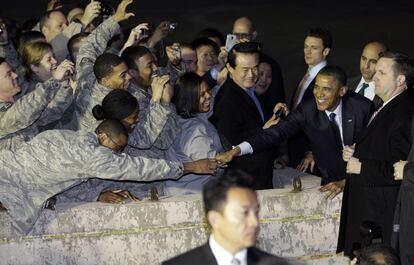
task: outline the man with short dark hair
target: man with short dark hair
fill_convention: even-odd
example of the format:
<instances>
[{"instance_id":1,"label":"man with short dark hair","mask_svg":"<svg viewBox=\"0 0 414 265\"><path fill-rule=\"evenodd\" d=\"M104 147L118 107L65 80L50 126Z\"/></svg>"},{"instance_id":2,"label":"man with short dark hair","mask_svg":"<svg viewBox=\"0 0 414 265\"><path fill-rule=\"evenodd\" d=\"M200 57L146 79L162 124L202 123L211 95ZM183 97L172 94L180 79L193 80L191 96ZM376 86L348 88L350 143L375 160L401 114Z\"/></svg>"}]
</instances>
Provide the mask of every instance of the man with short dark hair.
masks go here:
<instances>
[{"instance_id":1,"label":"man with short dark hair","mask_svg":"<svg viewBox=\"0 0 414 265\"><path fill-rule=\"evenodd\" d=\"M368 122L372 107L370 101L359 95L347 90L345 73L341 68L334 66L327 66L318 73L313 91L314 99L301 103L297 108L278 124L261 132L257 135L248 138L246 142L242 143L232 150L227 152L231 157L226 158L226 153L218 156L218 160L225 163L235 155L241 155L261 152L263 150L269 149L283 141L290 138L299 132L303 132L309 138L316 161L322 174L321 184L325 185L320 190L328 192L327 197L333 198L343 190L346 175L345 170L345 164L342 158L342 151L343 145L351 145L357 141L359 134Z\"/></svg>"},{"instance_id":2,"label":"man with short dark hair","mask_svg":"<svg viewBox=\"0 0 414 265\"><path fill-rule=\"evenodd\" d=\"M252 178L241 171L229 171L224 176L214 179L203 187L203 200L205 212L207 220L211 227L211 234L208 243L162 263L165 265L175 265L198 264L210 265L225 264L234 264L257 265L261 260L273 256L254 247L259 230L259 222L258 215L260 207Z\"/></svg>"},{"instance_id":3,"label":"man with short dark hair","mask_svg":"<svg viewBox=\"0 0 414 265\"><path fill-rule=\"evenodd\" d=\"M320 70L324 68L327 64L327 60L332 48L332 38L331 34L328 30L321 28L310 28L307 33L304 42L304 58L307 68L306 72L302 79L299 82L292 95L290 103L290 109L293 110L302 102L309 100L313 100L313 95L312 91L315 83L315 78ZM309 149L309 141L304 134L300 133L295 136L288 141L289 165L297 168L305 171L309 164L308 161L313 161L313 156Z\"/></svg>"},{"instance_id":4,"label":"man with short dark hair","mask_svg":"<svg viewBox=\"0 0 414 265\"><path fill-rule=\"evenodd\" d=\"M132 78L129 90L138 100L140 108L139 117L140 121L134 129L134 133L131 133L129 142L128 153L141 152L139 149L152 149L167 150L171 145L180 130L177 125L175 118L175 112L174 108L170 102L173 94L169 75L158 76L158 68L156 63L156 59L149 49L143 46L134 45L125 49L122 54L122 57L128 65L129 73Z\"/></svg>"},{"instance_id":5,"label":"man with short dark hair","mask_svg":"<svg viewBox=\"0 0 414 265\"><path fill-rule=\"evenodd\" d=\"M349 89L355 91L355 92L364 96L374 102L375 109L377 109L381 106L383 102L379 97L375 95L375 86L374 82L373 77L375 73L375 68L378 61L381 56L388 48L382 43L378 42L370 42L364 46L360 59L360 70L361 76L351 79L349 83Z\"/></svg>"},{"instance_id":6,"label":"man with short dark hair","mask_svg":"<svg viewBox=\"0 0 414 265\"><path fill-rule=\"evenodd\" d=\"M368 246L361 250L361 251L357 258L357 263L355 264L362 265L399 265L400 261L396 252L390 247L382 245L378 245L375 244Z\"/></svg>"},{"instance_id":7,"label":"man with short dark hair","mask_svg":"<svg viewBox=\"0 0 414 265\"><path fill-rule=\"evenodd\" d=\"M412 89L414 74L414 65L412 60L403 54L392 52L385 52L377 63L374 78L376 95L380 97L384 103L372 116L368 125L361 133L360 137L355 146L344 146L343 158L347 163L347 171L349 175L346 184L342 209L340 236L338 244L338 251L344 250L345 255L351 256L353 246L363 241L358 230L362 221L374 222L379 225L382 231L383 243L387 245L391 244L391 234L393 230L393 220L397 197L400 189L400 182L393 179L393 164L398 161L407 159L412 141L410 131L414 109Z\"/></svg>"},{"instance_id":8,"label":"man with short dark hair","mask_svg":"<svg viewBox=\"0 0 414 265\"><path fill-rule=\"evenodd\" d=\"M243 42L235 45L228 55L227 66L229 76L215 97L214 106L214 113L211 119L212 123L216 126L222 142L225 149L229 149L232 145L236 145L250 136L255 134L262 129L265 123L262 107L255 93L255 87L258 77L258 71L260 48L258 44L251 42ZM229 164L229 168L237 168L241 169L255 177L255 185L256 189L269 189L273 187L272 183L273 163L274 158L270 151L237 158Z\"/></svg>"},{"instance_id":9,"label":"man with short dark hair","mask_svg":"<svg viewBox=\"0 0 414 265\"><path fill-rule=\"evenodd\" d=\"M77 89L76 103L74 115L71 123L65 126L70 129L91 130L95 129L97 122L92 113L92 108L96 105L101 103L103 98L113 89L128 89L131 78L128 72L128 68L125 62L117 55L106 53L103 54L111 37L118 33L120 29L119 23L129 18L133 14L125 12L130 1L124 0L118 6L116 13L105 21L88 36L83 44L80 48L76 64L78 91Z\"/></svg>"}]
</instances>

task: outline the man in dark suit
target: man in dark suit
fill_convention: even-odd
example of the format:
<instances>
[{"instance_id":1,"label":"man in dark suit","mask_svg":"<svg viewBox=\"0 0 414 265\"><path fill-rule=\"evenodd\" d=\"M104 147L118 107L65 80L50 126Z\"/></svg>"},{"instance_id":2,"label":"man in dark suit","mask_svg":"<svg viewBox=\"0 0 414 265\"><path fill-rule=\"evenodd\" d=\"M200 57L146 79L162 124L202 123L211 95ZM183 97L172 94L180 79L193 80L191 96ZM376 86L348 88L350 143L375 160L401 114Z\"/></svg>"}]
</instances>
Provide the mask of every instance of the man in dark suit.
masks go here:
<instances>
[{"instance_id":1,"label":"man in dark suit","mask_svg":"<svg viewBox=\"0 0 414 265\"><path fill-rule=\"evenodd\" d=\"M364 96L373 102L375 109L377 109L381 106L383 102L375 93L375 85L373 79L375 73L375 69L377 62L382 54L388 49L383 43L377 42L371 42L366 44L362 52L360 59L360 68L361 76L358 76L349 80L348 85L349 89L354 91L359 94Z\"/></svg>"},{"instance_id":2,"label":"man in dark suit","mask_svg":"<svg viewBox=\"0 0 414 265\"><path fill-rule=\"evenodd\" d=\"M309 100L313 100L313 89L315 82L315 78L321 69L323 69L327 64L327 57L329 56L332 46L332 38L331 34L328 30L320 28L312 28L307 33L304 43L304 57L307 67L307 71L299 82L293 93L290 103L290 109L293 110L302 102ZM310 151L309 149L309 141L304 133L300 133L288 140L289 164L293 167L297 167L305 156L306 152Z\"/></svg>"},{"instance_id":3,"label":"man in dark suit","mask_svg":"<svg viewBox=\"0 0 414 265\"><path fill-rule=\"evenodd\" d=\"M351 145L355 143L361 130L367 125L372 108L371 102L363 97L347 90L345 73L341 68L334 66L327 66L318 73L313 91L314 100L303 102L283 120L276 125L264 130L233 149L216 157L221 162L226 163L236 155L260 152L280 142L289 138L302 131L309 138L314 156L322 176L322 185L326 185L320 190L328 192L328 197L333 198L343 190L345 175L345 164L342 158L342 145Z\"/></svg>"},{"instance_id":4,"label":"man in dark suit","mask_svg":"<svg viewBox=\"0 0 414 265\"><path fill-rule=\"evenodd\" d=\"M259 206L255 189L254 191L253 178L240 171L230 171L222 177L215 179L205 185L203 189L203 199L206 217L211 227L211 234L208 242L205 244L176 257L164 262L163 265L173 265L200 264L207 265L232 264L236 265L239 264L254 265L267 258L273 256L254 247L259 229L259 222L258 218Z\"/></svg>"},{"instance_id":5,"label":"man in dark suit","mask_svg":"<svg viewBox=\"0 0 414 265\"><path fill-rule=\"evenodd\" d=\"M414 112L414 102L411 89L414 72L414 64L407 56L397 53L385 52L376 65L376 71L374 78L376 94L385 102L372 116L368 125L362 133L354 149L348 146L344 148L343 158L347 163L347 173L350 174L346 184L342 209L341 225L338 246L338 251L344 250L346 256L351 256L354 248L362 244L363 240L360 235L359 228L363 221L375 222L381 228L383 243L389 245L393 227L392 222L398 193L400 189L400 182L393 179L393 164L398 161L407 159L412 140L410 134L411 123Z\"/></svg>"},{"instance_id":6,"label":"man in dark suit","mask_svg":"<svg viewBox=\"0 0 414 265\"><path fill-rule=\"evenodd\" d=\"M211 120L218 130L223 146L227 149L259 131L264 125L264 113L255 92L255 86L258 76L258 71L260 48L257 43L250 42L240 43L235 45L228 55L227 68L229 72L229 76L215 97L214 108L214 113ZM229 168L238 168L255 177L255 189L268 189L272 188L272 180L274 155L270 151L259 154L237 158L229 166Z\"/></svg>"},{"instance_id":7,"label":"man in dark suit","mask_svg":"<svg viewBox=\"0 0 414 265\"><path fill-rule=\"evenodd\" d=\"M414 248L412 247L414 244L414 229L412 225L412 221L414 218L414 145L412 145L410 151L407 161L400 161L394 164L394 180L402 180L400 191L395 211L392 243L392 247L399 252L401 263L403 265L410 265L414 263ZM412 123L411 134L412 140L414 137L414 123Z\"/></svg>"}]
</instances>

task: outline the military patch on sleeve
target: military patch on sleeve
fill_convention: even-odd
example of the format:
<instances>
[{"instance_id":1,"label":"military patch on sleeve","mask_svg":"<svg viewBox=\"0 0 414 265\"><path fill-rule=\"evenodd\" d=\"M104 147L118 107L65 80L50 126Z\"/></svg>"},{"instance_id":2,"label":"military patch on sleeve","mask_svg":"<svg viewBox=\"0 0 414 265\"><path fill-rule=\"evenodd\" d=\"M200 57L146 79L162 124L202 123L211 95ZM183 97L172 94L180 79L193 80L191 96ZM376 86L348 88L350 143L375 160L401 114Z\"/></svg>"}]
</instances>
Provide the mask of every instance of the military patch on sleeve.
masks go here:
<instances>
[{"instance_id":1,"label":"military patch on sleeve","mask_svg":"<svg viewBox=\"0 0 414 265\"><path fill-rule=\"evenodd\" d=\"M14 103L8 102L0 102L0 112L6 112L13 104Z\"/></svg>"}]
</instances>

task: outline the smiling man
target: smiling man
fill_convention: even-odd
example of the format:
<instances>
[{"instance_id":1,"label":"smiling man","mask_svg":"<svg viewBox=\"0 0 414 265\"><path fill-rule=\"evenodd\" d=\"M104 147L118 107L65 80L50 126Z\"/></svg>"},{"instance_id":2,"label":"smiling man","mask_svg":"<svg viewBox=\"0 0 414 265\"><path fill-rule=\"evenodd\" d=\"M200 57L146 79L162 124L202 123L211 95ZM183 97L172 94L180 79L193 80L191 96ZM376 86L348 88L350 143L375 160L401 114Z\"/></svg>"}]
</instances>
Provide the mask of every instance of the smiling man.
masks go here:
<instances>
[{"instance_id":1,"label":"smiling man","mask_svg":"<svg viewBox=\"0 0 414 265\"><path fill-rule=\"evenodd\" d=\"M301 104L283 120L276 125L257 134L228 152L218 155L217 159L225 163L231 160L234 156L257 153L272 147L300 132L304 132L309 139L314 157L321 173L323 187L321 191L327 192L327 197L333 198L343 190L345 175L345 163L342 159L342 149L344 145L351 145L355 143L361 130L367 125L372 106L371 101L347 89L345 72L341 68L334 66L326 66L317 76L313 92L315 100L309 100Z\"/></svg>"},{"instance_id":2,"label":"smiling man","mask_svg":"<svg viewBox=\"0 0 414 265\"><path fill-rule=\"evenodd\" d=\"M174 258L163 263L165 265L180 265L193 264L216 265L228 264L235 265L254 265L267 258L273 256L254 247L259 230L259 204L253 183L253 179L249 176L239 171L231 171L222 177L214 179L205 185L203 191L203 199L206 217L212 229L209 241L205 244L188 252ZM279 264L284 264L281 260Z\"/></svg>"}]
</instances>

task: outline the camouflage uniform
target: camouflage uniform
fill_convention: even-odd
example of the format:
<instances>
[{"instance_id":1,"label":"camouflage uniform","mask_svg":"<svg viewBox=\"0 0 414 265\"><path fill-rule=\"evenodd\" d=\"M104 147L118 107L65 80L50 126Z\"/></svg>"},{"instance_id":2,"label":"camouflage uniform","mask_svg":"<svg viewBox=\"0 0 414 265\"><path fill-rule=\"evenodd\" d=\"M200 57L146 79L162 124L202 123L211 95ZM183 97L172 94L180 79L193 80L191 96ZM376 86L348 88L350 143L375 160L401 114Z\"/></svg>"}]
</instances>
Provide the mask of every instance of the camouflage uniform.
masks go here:
<instances>
[{"instance_id":1,"label":"camouflage uniform","mask_svg":"<svg viewBox=\"0 0 414 265\"><path fill-rule=\"evenodd\" d=\"M140 181L151 181L168 178L175 179L179 178L183 172L183 163L139 157L132 157L125 154L116 154L107 148L99 144L96 134L91 132L77 132L66 130L53 130L43 132L30 141L24 144L15 153L5 149L0 151L0 162L2 166L0 170L0 200L7 209L18 230L27 234L33 227L46 200L56 194L89 178L99 177L105 179Z\"/></svg>"}]
</instances>

